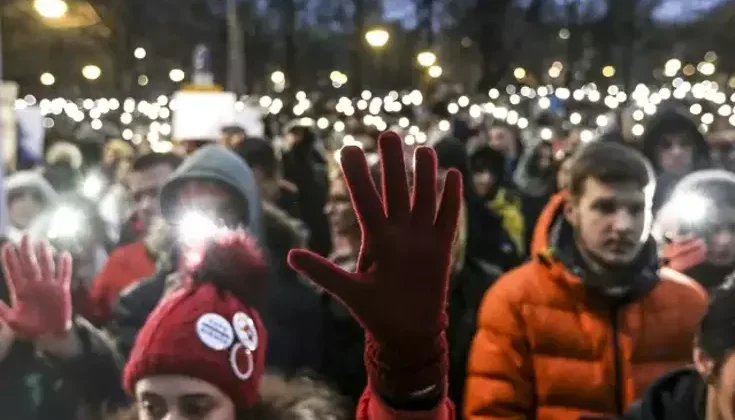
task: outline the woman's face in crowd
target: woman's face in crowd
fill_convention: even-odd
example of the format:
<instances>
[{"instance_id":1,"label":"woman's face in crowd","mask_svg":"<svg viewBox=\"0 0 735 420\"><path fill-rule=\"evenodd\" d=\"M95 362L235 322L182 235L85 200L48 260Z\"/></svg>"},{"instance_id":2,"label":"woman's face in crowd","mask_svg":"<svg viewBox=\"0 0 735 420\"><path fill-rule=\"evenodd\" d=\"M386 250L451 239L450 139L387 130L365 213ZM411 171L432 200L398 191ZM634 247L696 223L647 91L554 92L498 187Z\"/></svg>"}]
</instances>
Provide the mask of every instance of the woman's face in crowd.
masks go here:
<instances>
[{"instance_id":1,"label":"woman's face in crowd","mask_svg":"<svg viewBox=\"0 0 735 420\"><path fill-rule=\"evenodd\" d=\"M333 232L338 235L359 233L357 219L352 206L348 190L346 184L342 178L331 181L329 196L329 200L326 209Z\"/></svg>"},{"instance_id":2,"label":"woman's face in crowd","mask_svg":"<svg viewBox=\"0 0 735 420\"><path fill-rule=\"evenodd\" d=\"M565 189L569 187L570 179L570 175L571 159L568 158L562 162L557 173L557 180L556 178L557 185L557 189L561 190Z\"/></svg>"},{"instance_id":3,"label":"woman's face in crowd","mask_svg":"<svg viewBox=\"0 0 735 420\"><path fill-rule=\"evenodd\" d=\"M692 141L686 135L678 134L670 134L662 137L658 145L658 164L662 171L669 174L676 174L680 175L688 173L693 169L694 163L694 149Z\"/></svg>"},{"instance_id":4,"label":"woman's face in crowd","mask_svg":"<svg viewBox=\"0 0 735 420\"><path fill-rule=\"evenodd\" d=\"M142 379L136 383L135 392L140 420L236 420L236 410L231 399L214 386L201 380L180 375L159 375Z\"/></svg>"},{"instance_id":5,"label":"woman's face in crowd","mask_svg":"<svg viewBox=\"0 0 735 420\"><path fill-rule=\"evenodd\" d=\"M11 221L14 227L22 230L28 228L43 209L42 203L34 193L30 192L25 192L13 198L9 203L9 213Z\"/></svg>"}]
</instances>

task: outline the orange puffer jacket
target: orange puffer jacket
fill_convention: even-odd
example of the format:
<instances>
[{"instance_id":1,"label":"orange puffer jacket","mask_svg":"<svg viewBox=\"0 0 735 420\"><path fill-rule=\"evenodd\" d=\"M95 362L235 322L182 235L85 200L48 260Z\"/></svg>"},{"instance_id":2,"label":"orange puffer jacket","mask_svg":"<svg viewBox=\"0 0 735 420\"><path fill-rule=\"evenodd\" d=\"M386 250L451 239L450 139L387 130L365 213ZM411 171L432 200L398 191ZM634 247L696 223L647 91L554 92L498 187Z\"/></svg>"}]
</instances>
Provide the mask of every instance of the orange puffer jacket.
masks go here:
<instances>
[{"instance_id":1,"label":"orange puffer jacket","mask_svg":"<svg viewBox=\"0 0 735 420\"><path fill-rule=\"evenodd\" d=\"M589 285L585 285L583 269L573 263L574 258L564 258L562 250L573 248L570 229L560 215L565 198L561 195L553 198L539 219L532 248L537 258L502 276L486 294L480 309L477 332L471 349L465 398L465 417L469 419L524 419L563 420L619 416L661 374L690 362L696 325L707 308L706 292L689 278L670 269L657 269L655 245L651 244L640 259L651 256L631 281L632 291L624 301L613 304L614 298L593 292ZM568 232L565 245L558 228L565 225Z\"/></svg>"}]
</instances>

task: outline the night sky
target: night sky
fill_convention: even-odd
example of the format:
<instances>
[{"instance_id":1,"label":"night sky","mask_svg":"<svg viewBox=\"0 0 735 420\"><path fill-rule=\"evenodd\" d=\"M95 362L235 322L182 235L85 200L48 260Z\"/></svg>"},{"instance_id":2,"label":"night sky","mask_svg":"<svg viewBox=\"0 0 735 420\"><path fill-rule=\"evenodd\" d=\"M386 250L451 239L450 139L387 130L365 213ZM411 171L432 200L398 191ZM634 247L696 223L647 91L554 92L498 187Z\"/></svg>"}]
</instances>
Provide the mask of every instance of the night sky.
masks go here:
<instances>
[{"instance_id":1,"label":"night sky","mask_svg":"<svg viewBox=\"0 0 735 420\"><path fill-rule=\"evenodd\" d=\"M696 19L702 14L710 10L718 4L722 4L725 0L663 0L663 4L657 8L654 14L656 19L661 21L678 22L684 22ZM403 21L408 26L414 26L416 22L413 6L414 0L384 0L385 18L391 20L398 19ZM588 3L590 7L595 7L596 0L576 0L583 3ZM525 5L529 4L531 0L518 0L518 4ZM567 0L554 0L561 4L566 4ZM603 8L600 12L604 12Z\"/></svg>"}]
</instances>

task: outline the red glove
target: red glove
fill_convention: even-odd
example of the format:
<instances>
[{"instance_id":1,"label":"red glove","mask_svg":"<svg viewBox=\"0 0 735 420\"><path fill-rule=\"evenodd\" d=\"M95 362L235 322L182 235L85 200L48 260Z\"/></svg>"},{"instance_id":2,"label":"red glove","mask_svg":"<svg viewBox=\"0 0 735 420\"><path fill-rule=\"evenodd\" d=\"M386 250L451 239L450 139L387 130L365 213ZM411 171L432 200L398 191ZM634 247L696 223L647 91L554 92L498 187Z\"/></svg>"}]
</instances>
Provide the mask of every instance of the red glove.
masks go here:
<instances>
[{"instance_id":1,"label":"red glove","mask_svg":"<svg viewBox=\"0 0 735 420\"><path fill-rule=\"evenodd\" d=\"M445 332L447 325L447 293L451 262L451 250L461 204L462 186L460 174L454 170L449 170L438 214L436 192L437 168L436 157L432 148L420 147L415 154L416 163L412 206L409 194L401 140L395 133L387 132L379 139L383 185L383 199L382 203L371 180L364 153L358 147L345 147L341 154L341 164L362 232L362 243L357 272L347 272L321 257L306 250L291 250L288 263L300 273L328 291L345 305L366 331L365 361L371 385L383 396L401 398L446 392L447 346Z\"/></svg>"},{"instance_id":2,"label":"red glove","mask_svg":"<svg viewBox=\"0 0 735 420\"><path fill-rule=\"evenodd\" d=\"M692 236L677 238L664 245L663 250L663 264L671 269L682 272L692 268L706 261L707 249L704 241Z\"/></svg>"},{"instance_id":3,"label":"red glove","mask_svg":"<svg viewBox=\"0 0 735 420\"><path fill-rule=\"evenodd\" d=\"M57 272L50 247L47 243L40 243L33 247L28 236L24 236L19 249L9 243L2 248L2 266L9 292L12 309L6 304L0 301L0 319L8 324L19 337L30 340L47 336L65 337L71 327L72 312L70 286L71 280L71 256L64 252L59 258Z\"/></svg>"}]
</instances>

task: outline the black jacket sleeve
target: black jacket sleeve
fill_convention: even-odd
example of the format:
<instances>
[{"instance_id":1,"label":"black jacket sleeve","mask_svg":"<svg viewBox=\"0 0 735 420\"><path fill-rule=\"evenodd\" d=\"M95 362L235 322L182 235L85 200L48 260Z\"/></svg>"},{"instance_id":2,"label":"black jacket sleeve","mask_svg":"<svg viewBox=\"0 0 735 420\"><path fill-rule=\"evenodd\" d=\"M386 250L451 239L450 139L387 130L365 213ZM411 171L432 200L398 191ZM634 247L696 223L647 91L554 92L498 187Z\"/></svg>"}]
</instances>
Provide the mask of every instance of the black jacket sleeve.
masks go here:
<instances>
[{"instance_id":1,"label":"black jacket sleeve","mask_svg":"<svg viewBox=\"0 0 735 420\"><path fill-rule=\"evenodd\" d=\"M74 329L82 344L82 352L78 357L71 359L64 359L51 356L46 357L52 365L57 369L64 381L69 383L87 406L106 411L114 411L127 406L128 402L121 385L122 360L114 348L114 344L98 330L93 327L89 322L80 317L76 317L74 321Z\"/></svg>"},{"instance_id":2,"label":"black jacket sleeve","mask_svg":"<svg viewBox=\"0 0 735 420\"><path fill-rule=\"evenodd\" d=\"M111 321L108 330L115 342L117 350L126 361L134 344L139 331L145 323L149 315L155 308L163 294L166 273L160 271L152 277L132 285L121 294L113 308Z\"/></svg>"}]
</instances>

